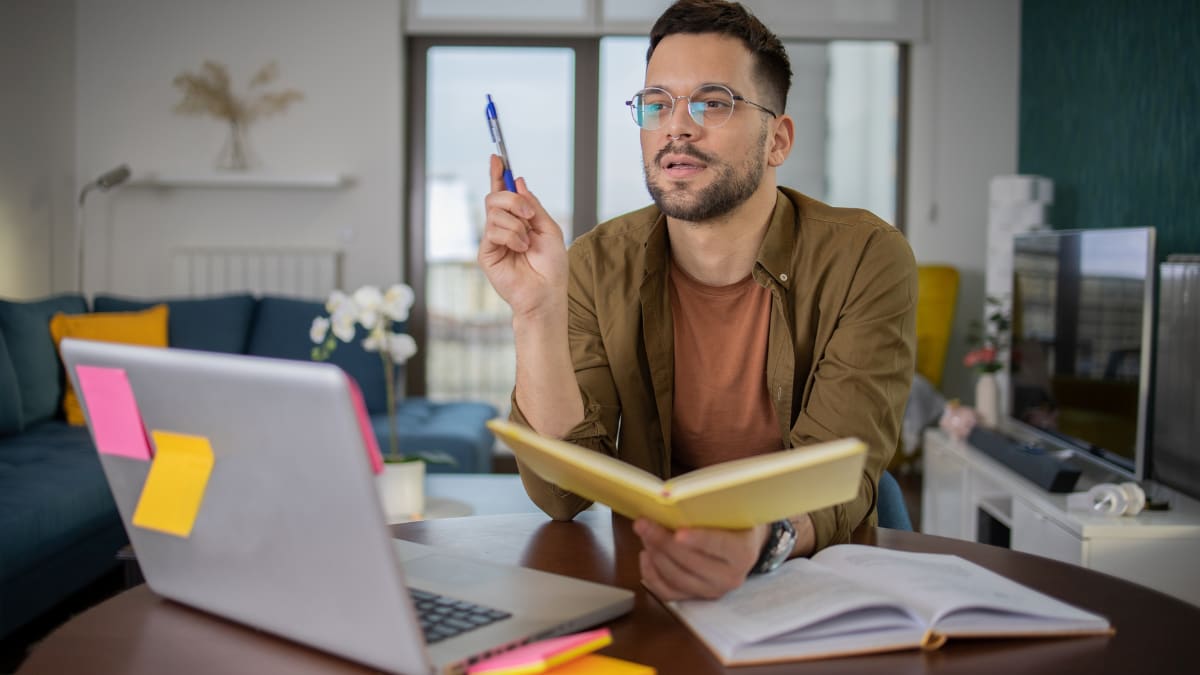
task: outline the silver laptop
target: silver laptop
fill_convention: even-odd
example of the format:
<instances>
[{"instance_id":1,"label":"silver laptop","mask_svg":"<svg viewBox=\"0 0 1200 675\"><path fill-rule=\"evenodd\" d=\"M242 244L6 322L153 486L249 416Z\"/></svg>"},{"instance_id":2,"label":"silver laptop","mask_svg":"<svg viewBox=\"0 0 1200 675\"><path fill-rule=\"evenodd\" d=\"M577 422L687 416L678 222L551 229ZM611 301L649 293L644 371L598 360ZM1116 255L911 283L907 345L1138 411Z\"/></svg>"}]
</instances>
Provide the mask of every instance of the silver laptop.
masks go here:
<instances>
[{"instance_id":1,"label":"silver laptop","mask_svg":"<svg viewBox=\"0 0 1200 675\"><path fill-rule=\"evenodd\" d=\"M621 615L633 607L631 591L523 568L486 562L391 538L376 492L370 462L344 373L334 365L172 349L152 348L67 339L60 346L70 376L79 392L78 365L97 367L110 374L124 370L153 451L153 430L206 437L215 458L187 538L131 524L152 462L101 452L102 466L148 585L161 596L384 670L399 673L461 672L469 662L529 640L577 631ZM427 633L416 608L443 601L433 595L478 605L480 627L454 634L454 630ZM81 396L93 437L98 432L85 396Z\"/></svg>"}]
</instances>

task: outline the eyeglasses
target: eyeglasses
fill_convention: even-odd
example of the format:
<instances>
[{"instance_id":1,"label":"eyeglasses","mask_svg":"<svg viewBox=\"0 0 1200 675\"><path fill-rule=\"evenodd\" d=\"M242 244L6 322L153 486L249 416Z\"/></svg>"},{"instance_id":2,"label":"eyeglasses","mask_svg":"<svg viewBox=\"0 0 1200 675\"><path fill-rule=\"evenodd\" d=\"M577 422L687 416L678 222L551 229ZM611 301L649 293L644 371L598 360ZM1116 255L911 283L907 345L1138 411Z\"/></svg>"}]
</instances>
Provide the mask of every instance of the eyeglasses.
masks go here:
<instances>
[{"instance_id":1,"label":"eyeglasses","mask_svg":"<svg viewBox=\"0 0 1200 675\"><path fill-rule=\"evenodd\" d=\"M732 116L736 102L742 102L764 111L774 117L778 117L777 113L761 105L734 93L727 87L717 84L707 84L699 87L687 96L674 96L662 88L646 88L636 93L631 100L625 102L630 109L634 121L640 128L650 131L660 128L666 120L670 120L674 111L675 102L680 99L686 99L688 113L697 124L707 128L715 128L724 125Z\"/></svg>"}]
</instances>

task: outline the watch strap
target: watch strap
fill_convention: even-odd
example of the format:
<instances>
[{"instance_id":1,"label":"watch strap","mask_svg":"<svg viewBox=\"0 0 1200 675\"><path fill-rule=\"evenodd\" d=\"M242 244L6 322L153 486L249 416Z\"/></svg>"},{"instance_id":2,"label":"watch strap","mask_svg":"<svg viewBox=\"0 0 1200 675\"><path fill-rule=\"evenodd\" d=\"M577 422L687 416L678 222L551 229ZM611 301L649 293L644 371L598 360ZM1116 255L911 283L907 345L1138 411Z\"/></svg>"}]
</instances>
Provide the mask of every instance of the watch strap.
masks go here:
<instances>
[{"instance_id":1,"label":"watch strap","mask_svg":"<svg viewBox=\"0 0 1200 675\"><path fill-rule=\"evenodd\" d=\"M783 519L770 524L768 535L764 543L759 556L749 574L754 575L764 574L774 570L789 558L794 547L796 536L794 527L789 520Z\"/></svg>"}]
</instances>

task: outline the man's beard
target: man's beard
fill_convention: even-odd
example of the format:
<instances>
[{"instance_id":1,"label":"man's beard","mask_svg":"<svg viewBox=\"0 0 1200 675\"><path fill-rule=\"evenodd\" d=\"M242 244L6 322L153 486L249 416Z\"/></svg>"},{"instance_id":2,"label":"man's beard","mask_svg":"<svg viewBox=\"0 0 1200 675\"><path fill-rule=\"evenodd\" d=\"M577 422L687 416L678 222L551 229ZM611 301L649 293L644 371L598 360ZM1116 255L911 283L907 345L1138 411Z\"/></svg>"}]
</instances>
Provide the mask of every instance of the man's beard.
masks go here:
<instances>
[{"instance_id":1,"label":"man's beard","mask_svg":"<svg viewBox=\"0 0 1200 675\"><path fill-rule=\"evenodd\" d=\"M667 154L682 154L701 160L708 168L717 171L713 182L693 196L688 194L688 183L676 181L666 189L656 184L651 177L652 165L644 165L645 182L653 201L666 216L689 222L702 222L728 214L748 200L760 185L765 168L761 158L767 139L767 126L763 125L755 146L740 167L719 161L715 156L703 152L688 144L671 144L663 148L655 157L653 167L660 167L662 158Z\"/></svg>"}]
</instances>

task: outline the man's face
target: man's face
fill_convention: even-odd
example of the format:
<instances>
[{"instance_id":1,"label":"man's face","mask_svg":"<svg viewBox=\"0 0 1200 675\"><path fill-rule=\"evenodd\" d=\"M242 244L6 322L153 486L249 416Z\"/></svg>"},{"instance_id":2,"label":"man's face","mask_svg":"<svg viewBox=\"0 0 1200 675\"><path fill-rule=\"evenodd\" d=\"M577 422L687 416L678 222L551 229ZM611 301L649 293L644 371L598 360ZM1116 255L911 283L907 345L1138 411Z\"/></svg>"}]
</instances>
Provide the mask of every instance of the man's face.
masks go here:
<instances>
[{"instance_id":1,"label":"man's face","mask_svg":"<svg viewBox=\"0 0 1200 675\"><path fill-rule=\"evenodd\" d=\"M691 222L700 222L727 214L750 198L761 185L766 165L771 116L750 105L735 102L732 118L717 128L700 126L688 113L686 99L677 99L674 110L658 129L640 132L647 187L654 201L667 216ZM752 101L761 102L763 96L753 74L753 55L739 40L715 34L675 34L660 41L647 67L645 86L663 89L673 96L688 95L703 84L719 84Z\"/></svg>"}]
</instances>

